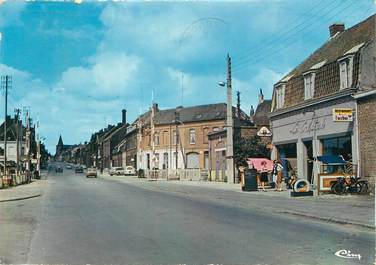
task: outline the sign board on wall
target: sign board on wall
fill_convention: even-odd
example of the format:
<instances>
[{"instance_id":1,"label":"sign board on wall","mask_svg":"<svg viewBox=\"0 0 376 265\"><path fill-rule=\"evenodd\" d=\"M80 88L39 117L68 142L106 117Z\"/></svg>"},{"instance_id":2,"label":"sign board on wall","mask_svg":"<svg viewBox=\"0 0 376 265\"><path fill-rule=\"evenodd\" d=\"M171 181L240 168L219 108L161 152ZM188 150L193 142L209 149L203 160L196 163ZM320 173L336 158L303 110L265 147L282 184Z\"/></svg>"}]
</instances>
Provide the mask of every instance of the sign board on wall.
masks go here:
<instances>
[{"instance_id":1,"label":"sign board on wall","mask_svg":"<svg viewBox=\"0 0 376 265\"><path fill-rule=\"evenodd\" d=\"M333 111L333 121L338 122L349 122L353 121L353 110L350 108L334 108Z\"/></svg>"},{"instance_id":2,"label":"sign board on wall","mask_svg":"<svg viewBox=\"0 0 376 265\"><path fill-rule=\"evenodd\" d=\"M262 127L257 133L258 136L263 137L268 137L272 136L272 134L270 130L266 127Z\"/></svg>"}]
</instances>

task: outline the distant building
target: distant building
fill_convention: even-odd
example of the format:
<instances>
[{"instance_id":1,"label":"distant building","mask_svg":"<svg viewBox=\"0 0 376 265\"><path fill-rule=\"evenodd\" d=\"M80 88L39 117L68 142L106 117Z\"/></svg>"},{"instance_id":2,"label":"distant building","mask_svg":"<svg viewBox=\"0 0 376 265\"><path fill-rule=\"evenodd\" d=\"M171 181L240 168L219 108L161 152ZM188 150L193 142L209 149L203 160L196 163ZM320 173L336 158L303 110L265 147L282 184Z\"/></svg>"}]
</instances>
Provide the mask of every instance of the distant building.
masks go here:
<instances>
[{"instance_id":1,"label":"distant building","mask_svg":"<svg viewBox=\"0 0 376 265\"><path fill-rule=\"evenodd\" d=\"M210 170L209 140L208 135L212 132L221 131L225 129L226 111L226 104L221 103L217 104L212 104L187 107L180 107L172 109L160 110L157 104L154 104L154 136L152 135L151 120L151 111L148 112L141 116L139 123L140 129L139 133L141 138L138 151L139 163L139 168L146 169L164 169L170 172L177 169L193 169ZM233 107L234 119L234 127L249 126L251 123L248 116L242 111L239 112Z\"/></svg>"},{"instance_id":2,"label":"distant building","mask_svg":"<svg viewBox=\"0 0 376 265\"><path fill-rule=\"evenodd\" d=\"M55 159L58 161L67 161L74 162L73 152L72 152L74 148L78 147L78 145L67 145L63 143L62 137L60 134L59 138L58 143L56 146Z\"/></svg>"}]
</instances>

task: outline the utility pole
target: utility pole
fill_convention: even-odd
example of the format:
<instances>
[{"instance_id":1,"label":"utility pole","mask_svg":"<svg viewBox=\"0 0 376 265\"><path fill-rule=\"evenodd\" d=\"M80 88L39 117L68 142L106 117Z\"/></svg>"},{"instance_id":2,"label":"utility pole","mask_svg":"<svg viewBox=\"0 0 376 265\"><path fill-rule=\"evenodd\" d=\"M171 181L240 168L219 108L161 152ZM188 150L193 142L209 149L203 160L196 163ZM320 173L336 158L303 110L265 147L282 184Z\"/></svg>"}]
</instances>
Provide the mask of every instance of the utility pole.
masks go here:
<instances>
[{"instance_id":1,"label":"utility pole","mask_svg":"<svg viewBox=\"0 0 376 265\"><path fill-rule=\"evenodd\" d=\"M39 178L40 174L40 155L41 157L40 152L40 143L39 126L39 120L38 118L36 129L37 127L37 158L36 173L37 173L36 177Z\"/></svg>"},{"instance_id":2,"label":"utility pole","mask_svg":"<svg viewBox=\"0 0 376 265\"><path fill-rule=\"evenodd\" d=\"M237 113L239 119L240 117L240 93L241 92L237 91Z\"/></svg>"},{"instance_id":3,"label":"utility pole","mask_svg":"<svg viewBox=\"0 0 376 265\"><path fill-rule=\"evenodd\" d=\"M18 179L19 175L19 158L20 154L19 153L19 142L20 134L19 129L20 125L19 118L20 113L20 109L16 108L15 110L15 114L16 132L16 176Z\"/></svg>"},{"instance_id":4,"label":"utility pole","mask_svg":"<svg viewBox=\"0 0 376 265\"><path fill-rule=\"evenodd\" d=\"M27 109L26 114L26 121L25 119L26 125L26 175L27 183L30 183L31 179L30 166L30 147L31 149L30 142L30 123L29 112Z\"/></svg>"},{"instance_id":5,"label":"utility pole","mask_svg":"<svg viewBox=\"0 0 376 265\"><path fill-rule=\"evenodd\" d=\"M1 81L3 89L5 89L5 100L4 125L4 172L3 172L6 179L7 177L7 113L8 93L9 88L10 90L11 84L11 76L6 75L1 77Z\"/></svg>"},{"instance_id":6,"label":"utility pole","mask_svg":"<svg viewBox=\"0 0 376 265\"><path fill-rule=\"evenodd\" d=\"M177 175L178 163L178 147L179 135L178 131L179 117L179 113L176 109L175 114L175 165L176 173Z\"/></svg>"},{"instance_id":7,"label":"utility pole","mask_svg":"<svg viewBox=\"0 0 376 265\"><path fill-rule=\"evenodd\" d=\"M154 102L152 101L151 118L151 135L152 153L152 165L151 169L153 170L155 167L156 158L155 153L155 140L154 142L155 134L155 128L154 123L155 113L155 109Z\"/></svg>"},{"instance_id":8,"label":"utility pole","mask_svg":"<svg viewBox=\"0 0 376 265\"><path fill-rule=\"evenodd\" d=\"M231 64L231 58L228 53L227 58L227 83L226 81L227 87L227 113L226 117L227 137L226 154L227 168L227 182L231 184L234 183L234 171L233 148L233 124L232 101L232 91Z\"/></svg>"}]
</instances>

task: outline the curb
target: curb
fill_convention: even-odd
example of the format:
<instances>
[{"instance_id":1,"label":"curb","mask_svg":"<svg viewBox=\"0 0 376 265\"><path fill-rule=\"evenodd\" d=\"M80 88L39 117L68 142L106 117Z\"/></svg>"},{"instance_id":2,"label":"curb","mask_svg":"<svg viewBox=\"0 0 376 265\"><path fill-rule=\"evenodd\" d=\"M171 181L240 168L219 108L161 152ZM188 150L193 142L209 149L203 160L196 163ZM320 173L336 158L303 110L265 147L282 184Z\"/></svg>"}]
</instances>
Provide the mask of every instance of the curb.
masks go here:
<instances>
[{"instance_id":1,"label":"curb","mask_svg":"<svg viewBox=\"0 0 376 265\"><path fill-rule=\"evenodd\" d=\"M39 194L35 195L24 197L15 198L3 200L0 200L0 204L2 202L6 202L15 201L24 200L28 199L42 196L42 194Z\"/></svg>"},{"instance_id":2,"label":"curb","mask_svg":"<svg viewBox=\"0 0 376 265\"><path fill-rule=\"evenodd\" d=\"M365 224L354 222L336 219L336 218L325 217L321 217L313 215L302 213L290 211L281 211L272 209L258 208L256 209L266 212L280 214L290 215L302 217L311 219L330 223L339 224L351 225L374 230L376 227L368 224ZM179 191L172 191L163 189L159 189L158 191L172 193L182 194L186 194L186 193ZM155 190L147 188L144 185L142 188L146 190L155 191ZM109 179L114 181L118 181L118 179ZM241 189L240 192L242 192ZM101 177L104 178L106 177Z\"/></svg>"},{"instance_id":3,"label":"curb","mask_svg":"<svg viewBox=\"0 0 376 265\"><path fill-rule=\"evenodd\" d=\"M335 219L335 218L324 217L320 217L312 215L302 213L287 211L276 211L276 213L281 214L286 214L303 217L317 220L322 221L339 224L344 224L358 226L365 228L374 230L375 228L376 227L371 225L359 223L348 221Z\"/></svg>"}]
</instances>

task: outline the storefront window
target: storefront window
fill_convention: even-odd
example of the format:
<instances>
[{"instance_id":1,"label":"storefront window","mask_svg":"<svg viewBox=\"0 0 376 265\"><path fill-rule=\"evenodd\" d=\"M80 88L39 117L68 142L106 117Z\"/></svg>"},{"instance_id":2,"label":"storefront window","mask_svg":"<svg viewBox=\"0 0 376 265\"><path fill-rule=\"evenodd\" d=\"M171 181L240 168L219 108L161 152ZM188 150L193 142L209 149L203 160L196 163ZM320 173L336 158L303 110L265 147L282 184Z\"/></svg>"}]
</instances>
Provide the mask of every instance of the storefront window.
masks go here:
<instances>
[{"instance_id":1,"label":"storefront window","mask_svg":"<svg viewBox=\"0 0 376 265\"><path fill-rule=\"evenodd\" d=\"M297 160L297 150L296 143L289 143L291 144L278 145L277 147L279 156L279 160L280 160L284 169L283 170L283 175L285 178L289 178L293 171L296 166Z\"/></svg>"},{"instance_id":2,"label":"storefront window","mask_svg":"<svg viewBox=\"0 0 376 265\"><path fill-rule=\"evenodd\" d=\"M345 160L347 161L351 160L352 152L351 136L343 136L345 137L340 137L324 139L322 140L323 148L323 154L326 155L342 155Z\"/></svg>"}]
</instances>

